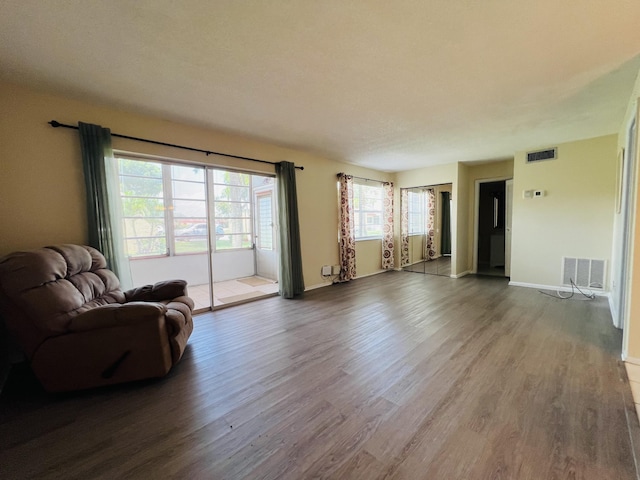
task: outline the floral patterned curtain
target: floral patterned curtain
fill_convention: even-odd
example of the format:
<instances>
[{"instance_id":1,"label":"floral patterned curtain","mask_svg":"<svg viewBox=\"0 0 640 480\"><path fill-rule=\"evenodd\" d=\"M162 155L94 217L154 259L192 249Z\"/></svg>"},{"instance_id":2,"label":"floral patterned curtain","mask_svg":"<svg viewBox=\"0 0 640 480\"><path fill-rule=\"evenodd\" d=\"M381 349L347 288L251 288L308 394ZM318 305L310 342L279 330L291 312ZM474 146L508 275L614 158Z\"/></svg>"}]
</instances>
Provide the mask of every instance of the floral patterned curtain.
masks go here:
<instances>
[{"instance_id":1,"label":"floral patterned curtain","mask_svg":"<svg viewBox=\"0 0 640 480\"><path fill-rule=\"evenodd\" d=\"M405 266L410 263L409 256L409 247L408 224L408 190L403 188L399 191L401 191L401 222L400 226L401 230L401 266Z\"/></svg>"},{"instance_id":2,"label":"floral patterned curtain","mask_svg":"<svg viewBox=\"0 0 640 480\"><path fill-rule=\"evenodd\" d=\"M382 249L382 269L394 269L394 226L393 217L394 191L392 182L383 182L382 186L383 190L383 226Z\"/></svg>"},{"instance_id":3,"label":"floral patterned curtain","mask_svg":"<svg viewBox=\"0 0 640 480\"><path fill-rule=\"evenodd\" d=\"M353 189L353 176L339 173L340 216L339 219L340 223L339 228L339 246L340 272L339 281L344 282L355 278L356 274L355 247L355 229L354 220Z\"/></svg>"},{"instance_id":4,"label":"floral patterned curtain","mask_svg":"<svg viewBox=\"0 0 640 480\"><path fill-rule=\"evenodd\" d=\"M426 205L426 229L425 240L423 243L424 250L423 255L424 260L432 260L436 257L435 246L435 193L433 188L425 189Z\"/></svg>"}]
</instances>

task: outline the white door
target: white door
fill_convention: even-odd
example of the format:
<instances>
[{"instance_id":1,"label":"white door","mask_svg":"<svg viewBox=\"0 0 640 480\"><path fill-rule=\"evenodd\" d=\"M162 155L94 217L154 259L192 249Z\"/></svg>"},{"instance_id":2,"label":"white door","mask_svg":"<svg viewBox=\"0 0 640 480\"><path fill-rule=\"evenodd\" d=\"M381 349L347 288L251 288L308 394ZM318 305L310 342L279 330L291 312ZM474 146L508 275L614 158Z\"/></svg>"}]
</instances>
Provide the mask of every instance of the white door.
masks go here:
<instances>
[{"instance_id":1,"label":"white door","mask_svg":"<svg viewBox=\"0 0 640 480\"><path fill-rule=\"evenodd\" d=\"M617 289L614 289L614 302L617 303L617 310L618 314L614 321L614 325L618 328L623 329L624 327L627 303L628 289L629 259L631 257L630 246L632 242L632 232L631 207L633 199L632 191L633 187L633 179L634 173L633 166L636 155L635 149L636 139L636 119L634 119L629 129L627 151L626 155L622 158L623 162L621 183L622 189L620 202L623 227L620 243L618 247L619 255L615 267L618 272L618 282Z\"/></svg>"},{"instance_id":2,"label":"white door","mask_svg":"<svg viewBox=\"0 0 640 480\"><path fill-rule=\"evenodd\" d=\"M505 276L510 277L511 256L512 222L513 189L513 179L505 181Z\"/></svg>"},{"instance_id":3,"label":"white door","mask_svg":"<svg viewBox=\"0 0 640 480\"><path fill-rule=\"evenodd\" d=\"M265 278L276 281L278 280L278 265L277 242L275 224L275 216L274 193L273 188L255 191L254 205L255 211L255 240L254 238L255 249L256 275Z\"/></svg>"}]
</instances>

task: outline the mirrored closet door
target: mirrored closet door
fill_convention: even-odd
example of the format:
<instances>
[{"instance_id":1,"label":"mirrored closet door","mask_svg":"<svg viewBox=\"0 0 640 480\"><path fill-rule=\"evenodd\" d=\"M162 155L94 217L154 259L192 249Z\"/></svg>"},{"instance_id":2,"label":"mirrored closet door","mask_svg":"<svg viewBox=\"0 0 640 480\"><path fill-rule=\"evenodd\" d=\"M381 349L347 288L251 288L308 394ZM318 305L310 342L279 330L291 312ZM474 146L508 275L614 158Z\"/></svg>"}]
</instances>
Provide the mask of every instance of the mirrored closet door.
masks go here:
<instances>
[{"instance_id":1,"label":"mirrored closet door","mask_svg":"<svg viewBox=\"0 0 640 480\"><path fill-rule=\"evenodd\" d=\"M402 217L401 221L402 261L403 270L411 272L447 276L451 276L451 198L452 184L425 186L401 189L401 199Z\"/></svg>"}]
</instances>

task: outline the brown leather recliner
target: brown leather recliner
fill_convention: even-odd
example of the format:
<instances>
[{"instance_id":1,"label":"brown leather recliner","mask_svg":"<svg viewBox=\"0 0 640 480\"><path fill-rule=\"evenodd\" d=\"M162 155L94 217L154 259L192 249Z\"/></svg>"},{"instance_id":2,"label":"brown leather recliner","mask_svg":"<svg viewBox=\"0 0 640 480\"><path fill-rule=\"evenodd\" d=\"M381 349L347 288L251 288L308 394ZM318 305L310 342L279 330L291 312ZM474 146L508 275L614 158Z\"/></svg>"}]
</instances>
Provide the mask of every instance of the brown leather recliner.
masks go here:
<instances>
[{"instance_id":1,"label":"brown leather recliner","mask_svg":"<svg viewBox=\"0 0 640 480\"><path fill-rule=\"evenodd\" d=\"M26 355L33 371L46 390L52 392L75 390L165 375L182 356L193 328L192 314L194 303L186 294L186 282L181 280L168 281L123 292L114 273L107 269L104 256L92 247L67 244L47 247L31 251L13 253L0 260L0 312L10 334Z\"/></svg>"}]
</instances>

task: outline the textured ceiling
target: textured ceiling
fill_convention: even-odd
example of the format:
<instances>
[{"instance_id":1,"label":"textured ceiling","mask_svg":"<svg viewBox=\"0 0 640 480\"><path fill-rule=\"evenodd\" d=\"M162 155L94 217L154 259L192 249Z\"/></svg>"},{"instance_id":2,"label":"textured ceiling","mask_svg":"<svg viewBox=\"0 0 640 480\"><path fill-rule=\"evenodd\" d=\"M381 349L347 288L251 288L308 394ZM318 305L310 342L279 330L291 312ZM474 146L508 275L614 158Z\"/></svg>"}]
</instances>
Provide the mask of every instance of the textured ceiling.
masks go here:
<instances>
[{"instance_id":1,"label":"textured ceiling","mask_svg":"<svg viewBox=\"0 0 640 480\"><path fill-rule=\"evenodd\" d=\"M364 1L204 0L0 0L0 78L167 118L243 134L376 169L396 171L455 161L477 161L508 158L520 150L618 132L640 63L640 2L636 0L485 0L368 0Z\"/></svg>"}]
</instances>

